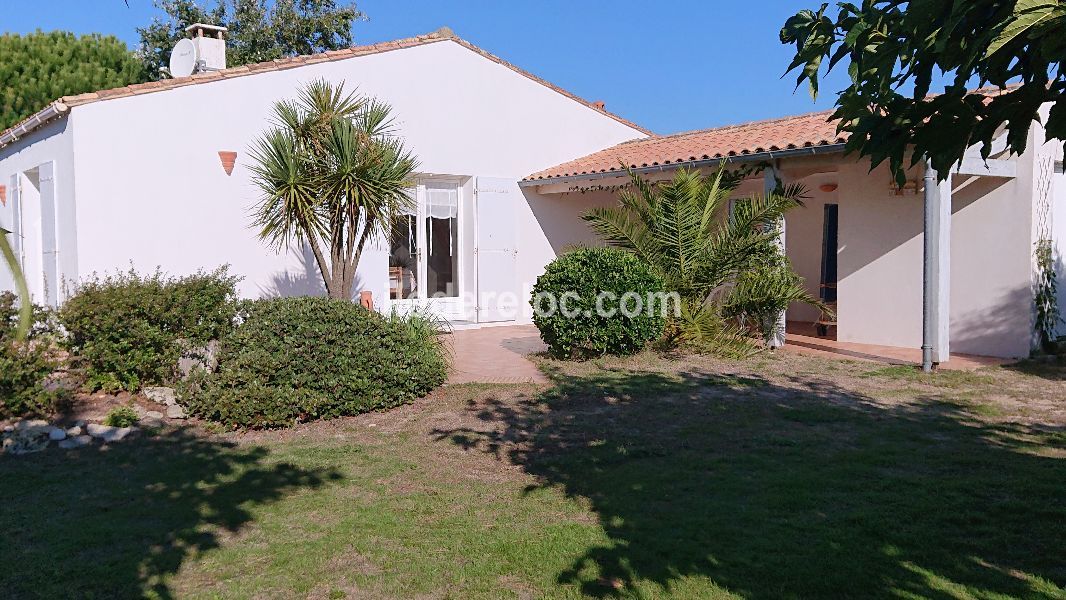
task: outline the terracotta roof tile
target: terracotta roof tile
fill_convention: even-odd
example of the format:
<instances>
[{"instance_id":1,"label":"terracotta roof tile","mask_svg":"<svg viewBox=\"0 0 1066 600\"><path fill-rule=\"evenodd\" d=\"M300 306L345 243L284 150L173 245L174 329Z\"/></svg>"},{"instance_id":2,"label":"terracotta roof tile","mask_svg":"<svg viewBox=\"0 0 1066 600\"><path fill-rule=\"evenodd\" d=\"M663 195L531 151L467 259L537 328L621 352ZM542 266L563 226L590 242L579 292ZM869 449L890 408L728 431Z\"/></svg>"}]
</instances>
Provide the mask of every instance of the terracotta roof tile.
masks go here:
<instances>
[{"instance_id":1,"label":"terracotta roof tile","mask_svg":"<svg viewBox=\"0 0 1066 600\"><path fill-rule=\"evenodd\" d=\"M257 74L263 72L284 70L310 64L370 55L444 41L453 41L478 54L517 73L589 107L629 127L650 135L649 131L596 105L554 85L458 37L446 27L434 32L419 36L374 44L268 61L160 81L136 84L123 87L63 97L48 106L58 105L64 108L87 104L93 102L173 89L185 86ZM39 117L47 108L0 133L0 148L11 142L4 140L8 133L20 128L23 124L32 123L31 129L42 124Z\"/></svg>"},{"instance_id":2,"label":"terracotta roof tile","mask_svg":"<svg viewBox=\"0 0 1066 600\"><path fill-rule=\"evenodd\" d=\"M838 144L846 141L846 135L837 133L835 123L827 121L832 111L808 114L628 141L568 162L541 171L526 177L525 181L544 180L562 177L577 176L623 170L622 164L634 169L756 154L767 152Z\"/></svg>"}]
</instances>

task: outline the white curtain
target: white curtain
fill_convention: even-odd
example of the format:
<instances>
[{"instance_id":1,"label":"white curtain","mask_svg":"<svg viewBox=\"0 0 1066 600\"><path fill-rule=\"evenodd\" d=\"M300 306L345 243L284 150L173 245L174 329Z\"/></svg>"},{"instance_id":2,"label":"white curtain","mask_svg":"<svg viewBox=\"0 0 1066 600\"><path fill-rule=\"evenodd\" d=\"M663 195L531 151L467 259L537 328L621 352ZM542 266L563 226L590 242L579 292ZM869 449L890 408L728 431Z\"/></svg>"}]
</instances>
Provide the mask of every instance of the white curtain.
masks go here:
<instances>
[{"instance_id":1,"label":"white curtain","mask_svg":"<svg viewBox=\"0 0 1066 600\"><path fill-rule=\"evenodd\" d=\"M431 184L425 187L426 209L426 217L437 219L458 219L458 189L452 185L445 187L436 187ZM427 243L428 250L432 255L434 243L433 227L429 227ZM454 250L452 242L452 236L448 235L448 256L454 256Z\"/></svg>"},{"instance_id":2,"label":"white curtain","mask_svg":"<svg viewBox=\"0 0 1066 600\"><path fill-rule=\"evenodd\" d=\"M458 197L457 190L454 186L444 187L433 187L427 186L425 190L427 207L427 216L438 219L448 219L457 218L458 214Z\"/></svg>"}]
</instances>

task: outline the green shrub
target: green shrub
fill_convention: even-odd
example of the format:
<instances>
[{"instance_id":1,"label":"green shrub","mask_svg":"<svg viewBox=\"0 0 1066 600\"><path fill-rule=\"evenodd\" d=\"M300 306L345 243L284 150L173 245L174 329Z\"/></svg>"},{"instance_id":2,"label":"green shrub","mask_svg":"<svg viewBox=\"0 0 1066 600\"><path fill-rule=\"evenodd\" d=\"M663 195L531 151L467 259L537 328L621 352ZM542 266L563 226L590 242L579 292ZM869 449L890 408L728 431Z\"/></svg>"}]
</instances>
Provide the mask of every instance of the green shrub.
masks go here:
<instances>
[{"instance_id":1,"label":"green shrub","mask_svg":"<svg viewBox=\"0 0 1066 600\"><path fill-rule=\"evenodd\" d=\"M232 328L237 278L229 275L225 266L209 273L200 272L181 278L166 277L160 272L142 276L132 270L102 278L95 277L81 285L60 311L59 318L67 333L65 344L85 367L88 389L109 391L136 390L145 385L172 383L176 377L178 362L182 355L195 354L196 349L222 336Z\"/></svg>"},{"instance_id":2,"label":"green shrub","mask_svg":"<svg viewBox=\"0 0 1066 600\"><path fill-rule=\"evenodd\" d=\"M181 399L191 413L230 427L265 428L289 426L297 422L355 414L392 407L424 395L445 381L448 366L446 353L431 323L420 315L407 318L382 316L350 301L305 297L244 302L239 312L240 324L220 342L217 371L194 378L180 388Z\"/></svg>"},{"instance_id":3,"label":"green shrub","mask_svg":"<svg viewBox=\"0 0 1066 600\"><path fill-rule=\"evenodd\" d=\"M45 338L50 338L54 341L58 327L55 310L49 307L34 305L32 309L32 323L27 335L28 340L39 340ZM0 292L0 341L9 341L14 338L19 318L18 303L18 298L13 292Z\"/></svg>"},{"instance_id":4,"label":"green shrub","mask_svg":"<svg viewBox=\"0 0 1066 600\"><path fill-rule=\"evenodd\" d=\"M104 420L105 425L113 427L132 427L138 423L139 417L133 408L129 406L116 406L108 412Z\"/></svg>"},{"instance_id":5,"label":"green shrub","mask_svg":"<svg viewBox=\"0 0 1066 600\"><path fill-rule=\"evenodd\" d=\"M663 284L656 274L633 254L613 248L582 248L564 254L549 264L533 288L534 322L553 356L565 358L611 354L624 355L636 353L662 334L664 325L661 302L657 302L649 309L648 300L663 291ZM635 299L626 306L633 316L628 316L623 312L624 296L629 292L636 293L644 308L634 315ZM563 313L564 294L570 294L564 305L571 315ZM597 306L601 293L614 294L613 299L607 295ZM600 307L613 315L607 317L599 312Z\"/></svg>"},{"instance_id":6,"label":"green shrub","mask_svg":"<svg viewBox=\"0 0 1066 600\"><path fill-rule=\"evenodd\" d=\"M39 416L47 416L57 411L69 400L69 392L58 387L45 385L47 378L62 365L53 342L54 321L50 310L34 306L34 321L27 341L16 343L14 337L18 317L17 300L13 293L0 293L0 418Z\"/></svg>"},{"instance_id":7,"label":"green shrub","mask_svg":"<svg viewBox=\"0 0 1066 600\"><path fill-rule=\"evenodd\" d=\"M61 408L70 400L69 391L62 388L50 388L45 385L47 378L60 366L60 362L56 359L54 349L48 345L34 342L17 343L12 341L0 342L0 418L36 416L49 416Z\"/></svg>"}]
</instances>

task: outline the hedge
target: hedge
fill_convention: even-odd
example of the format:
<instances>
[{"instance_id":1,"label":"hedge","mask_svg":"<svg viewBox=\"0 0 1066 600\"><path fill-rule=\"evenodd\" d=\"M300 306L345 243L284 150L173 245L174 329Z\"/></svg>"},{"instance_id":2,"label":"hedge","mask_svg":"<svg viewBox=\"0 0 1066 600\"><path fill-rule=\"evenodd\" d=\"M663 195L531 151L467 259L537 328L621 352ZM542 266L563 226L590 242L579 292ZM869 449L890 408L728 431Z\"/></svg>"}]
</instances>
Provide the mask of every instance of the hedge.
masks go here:
<instances>
[{"instance_id":1,"label":"hedge","mask_svg":"<svg viewBox=\"0 0 1066 600\"><path fill-rule=\"evenodd\" d=\"M150 275L141 275L133 270L100 278L95 276L81 284L60 310L59 319L67 333L64 344L85 368L87 388L112 392L124 390L135 391L144 386L172 384L176 379L179 359L227 333L233 327L237 278L229 275L226 266L211 272L202 272L178 278L164 276L159 270Z\"/></svg>"}]
</instances>

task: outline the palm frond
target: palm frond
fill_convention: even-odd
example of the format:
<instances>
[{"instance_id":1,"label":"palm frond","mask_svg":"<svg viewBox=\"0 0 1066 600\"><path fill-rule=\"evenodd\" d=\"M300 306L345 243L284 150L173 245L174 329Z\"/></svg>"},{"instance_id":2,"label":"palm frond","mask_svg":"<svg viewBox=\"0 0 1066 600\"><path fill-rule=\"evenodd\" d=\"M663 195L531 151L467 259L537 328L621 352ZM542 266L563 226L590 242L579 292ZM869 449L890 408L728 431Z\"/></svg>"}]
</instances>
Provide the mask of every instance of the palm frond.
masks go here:
<instances>
[{"instance_id":1,"label":"palm frond","mask_svg":"<svg viewBox=\"0 0 1066 600\"><path fill-rule=\"evenodd\" d=\"M682 296L682 309L669 325L668 343L731 356L747 356L759 347L750 336L750 314L775 315L792 301L821 305L807 293L788 265L777 242L781 222L787 212L802 205L803 187L786 185L770 193L737 200L728 216L729 198L745 174L728 171L724 163L708 178L695 170L679 169L670 181L651 183L629 170L631 186L620 193L618 206L592 209L582 216L592 229L608 242L637 254L661 275L667 290ZM754 270L776 263L795 280L749 280Z\"/></svg>"}]
</instances>

